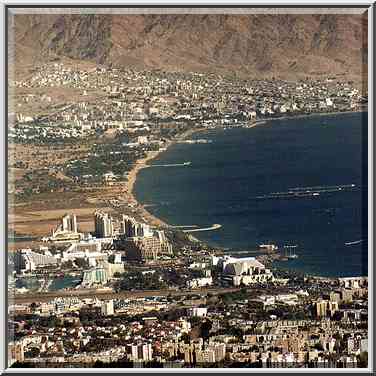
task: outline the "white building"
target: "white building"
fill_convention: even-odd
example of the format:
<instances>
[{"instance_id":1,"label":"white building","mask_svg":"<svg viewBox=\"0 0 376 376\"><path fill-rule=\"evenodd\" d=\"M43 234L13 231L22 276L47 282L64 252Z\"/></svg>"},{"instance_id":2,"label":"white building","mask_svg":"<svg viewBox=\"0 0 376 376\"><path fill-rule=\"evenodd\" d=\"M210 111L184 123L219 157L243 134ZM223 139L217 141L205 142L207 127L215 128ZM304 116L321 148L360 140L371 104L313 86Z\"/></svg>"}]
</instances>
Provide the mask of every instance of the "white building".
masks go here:
<instances>
[{"instance_id":1,"label":"white building","mask_svg":"<svg viewBox=\"0 0 376 376\"><path fill-rule=\"evenodd\" d=\"M63 216L62 221L62 229L63 231L67 231L77 233L78 231L77 223L77 219L75 214L67 214Z\"/></svg>"},{"instance_id":2,"label":"white building","mask_svg":"<svg viewBox=\"0 0 376 376\"><path fill-rule=\"evenodd\" d=\"M333 106L333 100L332 102L331 98L326 98L326 106L329 107Z\"/></svg>"},{"instance_id":3,"label":"white building","mask_svg":"<svg viewBox=\"0 0 376 376\"><path fill-rule=\"evenodd\" d=\"M222 279L229 282L235 286L244 285L248 285L256 283L265 283L273 280L273 275L271 271L253 257L239 258L229 256L225 256L220 258L217 264L220 267L222 267Z\"/></svg>"},{"instance_id":4,"label":"white building","mask_svg":"<svg viewBox=\"0 0 376 376\"><path fill-rule=\"evenodd\" d=\"M16 270L21 271L32 271L39 267L42 267L52 265L58 265L58 259L53 256L51 256L35 252L30 249L23 249L16 252L15 259L15 266Z\"/></svg>"},{"instance_id":5,"label":"white building","mask_svg":"<svg viewBox=\"0 0 376 376\"><path fill-rule=\"evenodd\" d=\"M122 262L122 257L121 253L115 253L114 256L114 263L117 264L121 264Z\"/></svg>"},{"instance_id":6,"label":"white building","mask_svg":"<svg viewBox=\"0 0 376 376\"><path fill-rule=\"evenodd\" d=\"M107 316L113 315L114 313L114 306L112 298L111 300L107 301L108 302L103 302L101 306L101 311L102 315Z\"/></svg>"},{"instance_id":7,"label":"white building","mask_svg":"<svg viewBox=\"0 0 376 376\"><path fill-rule=\"evenodd\" d=\"M201 364L214 363L216 362L215 355L214 351L212 350L206 349L208 350L197 350L196 353L196 360L197 364Z\"/></svg>"},{"instance_id":8,"label":"white building","mask_svg":"<svg viewBox=\"0 0 376 376\"><path fill-rule=\"evenodd\" d=\"M131 360L134 361L143 361L147 362L152 360L152 348L150 343L142 343L138 344L133 344L131 347Z\"/></svg>"},{"instance_id":9,"label":"white building","mask_svg":"<svg viewBox=\"0 0 376 376\"><path fill-rule=\"evenodd\" d=\"M207 308L205 307L196 307L189 309L189 315L192 317L206 317L207 315Z\"/></svg>"},{"instance_id":10,"label":"white building","mask_svg":"<svg viewBox=\"0 0 376 376\"><path fill-rule=\"evenodd\" d=\"M212 285L213 283L213 278L211 277L208 277L204 278L198 278L187 281L187 287L190 288L195 289L193 288L198 288Z\"/></svg>"},{"instance_id":11,"label":"white building","mask_svg":"<svg viewBox=\"0 0 376 376\"><path fill-rule=\"evenodd\" d=\"M113 235L113 222L112 218L108 213L104 213L100 211L96 211L94 215L95 225L95 232L97 237L101 238L112 237Z\"/></svg>"},{"instance_id":12,"label":"white building","mask_svg":"<svg viewBox=\"0 0 376 376\"><path fill-rule=\"evenodd\" d=\"M214 352L215 363L216 362L218 362L224 359L226 355L226 345L223 343L212 343L208 346L208 350L210 350Z\"/></svg>"}]
</instances>

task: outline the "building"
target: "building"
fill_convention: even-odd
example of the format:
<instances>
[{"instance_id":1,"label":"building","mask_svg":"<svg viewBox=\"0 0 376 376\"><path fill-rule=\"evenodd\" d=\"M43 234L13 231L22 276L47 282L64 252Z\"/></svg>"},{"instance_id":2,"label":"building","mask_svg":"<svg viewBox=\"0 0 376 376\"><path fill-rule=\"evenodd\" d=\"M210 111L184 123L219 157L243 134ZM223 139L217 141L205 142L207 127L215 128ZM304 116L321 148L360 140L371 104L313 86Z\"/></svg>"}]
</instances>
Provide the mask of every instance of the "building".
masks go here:
<instances>
[{"instance_id":1,"label":"building","mask_svg":"<svg viewBox=\"0 0 376 376\"><path fill-rule=\"evenodd\" d=\"M132 237L149 237L153 236L153 231L151 230L149 225L142 223L137 222L134 218L126 215L123 215L120 224L120 233L127 237L131 238Z\"/></svg>"},{"instance_id":2,"label":"building","mask_svg":"<svg viewBox=\"0 0 376 376\"><path fill-rule=\"evenodd\" d=\"M109 279L113 277L115 273L124 273L124 264L122 263L114 264L116 263L109 263L108 261L104 260L100 260L98 263L98 267L103 268L106 273Z\"/></svg>"},{"instance_id":3,"label":"building","mask_svg":"<svg viewBox=\"0 0 376 376\"><path fill-rule=\"evenodd\" d=\"M88 240L82 240L79 242L73 243L66 249L62 253L62 260L73 260L77 258L100 258L105 256L102 252L102 243L96 239L90 239Z\"/></svg>"},{"instance_id":4,"label":"building","mask_svg":"<svg viewBox=\"0 0 376 376\"><path fill-rule=\"evenodd\" d=\"M160 243L158 239L154 237L140 238L142 237L134 237L122 240L122 247L125 252L125 258L128 260L140 261L151 260L157 260L158 256L161 252L161 248Z\"/></svg>"},{"instance_id":5,"label":"building","mask_svg":"<svg viewBox=\"0 0 376 376\"><path fill-rule=\"evenodd\" d=\"M128 260L142 261L149 260L155 260L161 255L166 254L166 249L169 253L171 250L171 246L167 243L161 243L160 239L154 235L150 237L144 237L122 238L117 241L117 245L118 249L125 251L125 258Z\"/></svg>"},{"instance_id":6,"label":"building","mask_svg":"<svg viewBox=\"0 0 376 376\"><path fill-rule=\"evenodd\" d=\"M207 308L205 307L196 307L189 309L189 316L194 317L206 317L207 315Z\"/></svg>"},{"instance_id":7,"label":"building","mask_svg":"<svg viewBox=\"0 0 376 376\"><path fill-rule=\"evenodd\" d=\"M180 317L178 321L179 324L181 328L181 332L184 333L189 333L189 332L191 329L191 324L190 322L186 320L181 317Z\"/></svg>"},{"instance_id":8,"label":"building","mask_svg":"<svg viewBox=\"0 0 376 376\"><path fill-rule=\"evenodd\" d=\"M98 284L106 284L108 281L108 275L105 269L103 268L97 268L84 272L82 284L85 286L90 286Z\"/></svg>"},{"instance_id":9,"label":"building","mask_svg":"<svg viewBox=\"0 0 376 376\"><path fill-rule=\"evenodd\" d=\"M108 302L103 302L101 306L101 314L105 316L109 316L114 314L114 306L112 298L111 300L107 301Z\"/></svg>"},{"instance_id":10,"label":"building","mask_svg":"<svg viewBox=\"0 0 376 376\"><path fill-rule=\"evenodd\" d=\"M78 232L77 221L76 215L74 214L66 214L62 219L62 230L64 231L76 233Z\"/></svg>"},{"instance_id":11,"label":"building","mask_svg":"<svg viewBox=\"0 0 376 376\"><path fill-rule=\"evenodd\" d=\"M154 231L146 224L137 222L134 218L123 214L120 224L120 237L116 240L117 249L124 250L126 259L139 261L150 260L156 260L159 255L172 255L172 248L163 231Z\"/></svg>"},{"instance_id":12,"label":"building","mask_svg":"<svg viewBox=\"0 0 376 376\"><path fill-rule=\"evenodd\" d=\"M170 255L174 252L172 252L172 247L167 238L165 235L164 231L160 230L157 230L155 233L161 245L161 250L162 254L166 254Z\"/></svg>"},{"instance_id":13,"label":"building","mask_svg":"<svg viewBox=\"0 0 376 376\"><path fill-rule=\"evenodd\" d=\"M204 278L196 278L189 281L187 281L187 287L190 288L199 288L212 285L213 283L213 278L211 277L206 277Z\"/></svg>"},{"instance_id":14,"label":"building","mask_svg":"<svg viewBox=\"0 0 376 376\"><path fill-rule=\"evenodd\" d=\"M208 346L208 350L210 350L214 352L215 363L216 362L218 362L224 359L225 359L226 353L226 345L223 343L213 343Z\"/></svg>"},{"instance_id":15,"label":"building","mask_svg":"<svg viewBox=\"0 0 376 376\"><path fill-rule=\"evenodd\" d=\"M333 302L334 301L338 303L341 303L341 293L338 291L331 291L329 296L330 300L331 301Z\"/></svg>"},{"instance_id":16,"label":"building","mask_svg":"<svg viewBox=\"0 0 376 376\"><path fill-rule=\"evenodd\" d=\"M152 360L152 348L151 343L138 343L140 344L135 344L131 345L131 360L134 361L142 361L147 362Z\"/></svg>"},{"instance_id":17,"label":"building","mask_svg":"<svg viewBox=\"0 0 376 376\"><path fill-rule=\"evenodd\" d=\"M15 269L17 272L26 271L26 272L35 270L36 269L42 267L57 265L59 260L53 256L43 254L35 252L30 249L23 249L16 252L14 260L15 264Z\"/></svg>"},{"instance_id":18,"label":"building","mask_svg":"<svg viewBox=\"0 0 376 376\"><path fill-rule=\"evenodd\" d=\"M42 239L45 241L51 241L55 243L74 242L81 240L81 235L78 231L77 220L76 215L72 214L67 214L62 217L61 222L52 232L52 237Z\"/></svg>"},{"instance_id":19,"label":"building","mask_svg":"<svg viewBox=\"0 0 376 376\"><path fill-rule=\"evenodd\" d=\"M273 275L271 271L253 257L240 258L236 258L228 256L224 256L218 260L216 260L217 266L222 268L222 279L236 286L244 285L248 285L256 283L264 283L269 282L274 280Z\"/></svg>"},{"instance_id":20,"label":"building","mask_svg":"<svg viewBox=\"0 0 376 376\"><path fill-rule=\"evenodd\" d=\"M353 299L353 292L351 288L343 288L340 290L341 294L341 301L345 303L351 303Z\"/></svg>"},{"instance_id":21,"label":"building","mask_svg":"<svg viewBox=\"0 0 376 376\"><path fill-rule=\"evenodd\" d=\"M329 301L324 300L320 300L315 303L316 311L316 316L320 318L322 317L326 317L327 316L328 302Z\"/></svg>"},{"instance_id":22,"label":"building","mask_svg":"<svg viewBox=\"0 0 376 376\"><path fill-rule=\"evenodd\" d=\"M22 341L18 341L16 342L10 342L8 345L9 366L16 362L23 362L24 360L24 346Z\"/></svg>"},{"instance_id":23,"label":"building","mask_svg":"<svg viewBox=\"0 0 376 376\"><path fill-rule=\"evenodd\" d=\"M107 213L102 212L97 210L94 214L95 229L95 233L96 237L101 238L112 237L114 232L113 229L113 221L111 216Z\"/></svg>"},{"instance_id":24,"label":"building","mask_svg":"<svg viewBox=\"0 0 376 376\"><path fill-rule=\"evenodd\" d=\"M361 338L360 345L360 351L363 352L368 352L368 338L363 338L362 340Z\"/></svg>"},{"instance_id":25,"label":"building","mask_svg":"<svg viewBox=\"0 0 376 376\"><path fill-rule=\"evenodd\" d=\"M195 354L196 356L196 363L200 364L215 363L216 361L215 356L215 352L212 350L206 349L208 350L196 350Z\"/></svg>"},{"instance_id":26,"label":"building","mask_svg":"<svg viewBox=\"0 0 376 376\"><path fill-rule=\"evenodd\" d=\"M115 253L114 256L114 263L117 264L121 264L122 262L122 257L121 253Z\"/></svg>"},{"instance_id":27,"label":"building","mask_svg":"<svg viewBox=\"0 0 376 376\"><path fill-rule=\"evenodd\" d=\"M195 357L194 346L191 344L184 344L184 343L180 345L180 350L183 354L184 352L184 362L188 364L193 364L195 361Z\"/></svg>"},{"instance_id":28,"label":"building","mask_svg":"<svg viewBox=\"0 0 376 376\"><path fill-rule=\"evenodd\" d=\"M339 307L338 302L334 301L329 301L328 304L328 308L327 308L331 317L335 314L334 313L338 311L339 309Z\"/></svg>"},{"instance_id":29,"label":"building","mask_svg":"<svg viewBox=\"0 0 376 376\"><path fill-rule=\"evenodd\" d=\"M368 285L368 278L366 277L345 277L343 278L339 278L338 281L340 286L345 288L356 289L363 287L367 287Z\"/></svg>"}]
</instances>

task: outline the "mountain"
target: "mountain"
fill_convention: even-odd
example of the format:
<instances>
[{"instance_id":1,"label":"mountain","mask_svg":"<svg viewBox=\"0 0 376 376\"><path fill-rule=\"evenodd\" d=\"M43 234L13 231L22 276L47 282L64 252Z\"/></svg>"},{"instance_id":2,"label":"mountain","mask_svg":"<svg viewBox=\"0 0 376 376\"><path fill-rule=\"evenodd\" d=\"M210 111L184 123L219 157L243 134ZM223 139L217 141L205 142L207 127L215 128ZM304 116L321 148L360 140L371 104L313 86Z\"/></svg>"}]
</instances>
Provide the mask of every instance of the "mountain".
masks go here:
<instances>
[{"instance_id":1,"label":"mountain","mask_svg":"<svg viewBox=\"0 0 376 376\"><path fill-rule=\"evenodd\" d=\"M296 14L212 15L166 14L135 15L93 14L83 15L75 14L36 14L32 15L15 15L12 25L14 30L16 67L20 68L34 65L57 57L67 57L84 61L88 60L103 64L141 69L160 69L168 71L208 71L245 76L251 78L270 77L287 78L318 77L336 75L345 79L360 81L367 70L367 33L368 23L366 15L350 15L318 14L314 15Z\"/></svg>"}]
</instances>

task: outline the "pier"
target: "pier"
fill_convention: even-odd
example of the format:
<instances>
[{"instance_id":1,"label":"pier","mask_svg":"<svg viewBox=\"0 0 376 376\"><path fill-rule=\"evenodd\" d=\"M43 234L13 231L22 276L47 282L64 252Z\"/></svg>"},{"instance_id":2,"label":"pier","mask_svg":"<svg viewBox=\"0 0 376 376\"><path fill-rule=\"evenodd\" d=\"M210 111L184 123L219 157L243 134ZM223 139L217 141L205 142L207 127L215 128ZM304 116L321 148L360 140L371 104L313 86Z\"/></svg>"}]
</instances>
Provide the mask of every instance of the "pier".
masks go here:
<instances>
[{"instance_id":1,"label":"pier","mask_svg":"<svg viewBox=\"0 0 376 376\"><path fill-rule=\"evenodd\" d=\"M189 160L188 162L172 164L155 164L147 166L148 167L174 167L187 166L191 165L191 163Z\"/></svg>"},{"instance_id":2,"label":"pier","mask_svg":"<svg viewBox=\"0 0 376 376\"><path fill-rule=\"evenodd\" d=\"M222 227L222 225L220 224L214 224L210 227L200 228L195 228L193 229L181 230L185 233L198 232L205 231L209 231L218 229ZM189 226L184 226L187 227Z\"/></svg>"}]
</instances>

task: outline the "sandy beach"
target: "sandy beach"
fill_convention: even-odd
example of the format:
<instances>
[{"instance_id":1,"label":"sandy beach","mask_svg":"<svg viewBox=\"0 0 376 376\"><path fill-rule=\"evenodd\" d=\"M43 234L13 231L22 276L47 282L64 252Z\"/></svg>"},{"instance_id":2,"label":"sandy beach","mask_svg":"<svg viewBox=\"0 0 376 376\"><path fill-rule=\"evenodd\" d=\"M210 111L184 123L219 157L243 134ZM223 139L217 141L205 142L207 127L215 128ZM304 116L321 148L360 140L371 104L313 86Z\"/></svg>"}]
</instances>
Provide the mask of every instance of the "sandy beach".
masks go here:
<instances>
[{"instance_id":1,"label":"sandy beach","mask_svg":"<svg viewBox=\"0 0 376 376\"><path fill-rule=\"evenodd\" d=\"M129 203L135 205L139 215L144 218L147 223L153 226L160 227L169 227L169 224L151 214L142 204L138 202L135 196L134 191L135 185L139 171L143 169L148 167L148 163L159 156L164 150L157 151L147 152L147 157L138 160L130 171L128 175L128 179L125 185L125 187L127 194L127 198ZM183 140L192 135L196 133L207 129L205 128L197 128L188 130L169 142L165 144L165 149L167 149L177 141Z\"/></svg>"},{"instance_id":2,"label":"sandy beach","mask_svg":"<svg viewBox=\"0 0 376 376\"><path fill-rule=\"evenodd\" d=\"M158 156L162 151L157 151L155 152L148 152L147 157L137 161L134 166L131 170L128 175L128 179L125 185L126 190L126 194L129 204L134 205L137 210L139 215L146 220L147 223L153 226L162 227L168 227L168 224L158 218L154 216L144 208L144 206L137 201L134 195L134 188L138 173L142 169L148 167L148 162L152 160Z\"/></svg>"}]
</instances>

